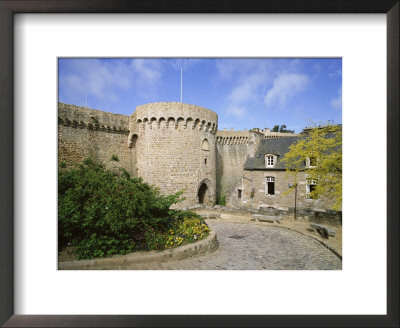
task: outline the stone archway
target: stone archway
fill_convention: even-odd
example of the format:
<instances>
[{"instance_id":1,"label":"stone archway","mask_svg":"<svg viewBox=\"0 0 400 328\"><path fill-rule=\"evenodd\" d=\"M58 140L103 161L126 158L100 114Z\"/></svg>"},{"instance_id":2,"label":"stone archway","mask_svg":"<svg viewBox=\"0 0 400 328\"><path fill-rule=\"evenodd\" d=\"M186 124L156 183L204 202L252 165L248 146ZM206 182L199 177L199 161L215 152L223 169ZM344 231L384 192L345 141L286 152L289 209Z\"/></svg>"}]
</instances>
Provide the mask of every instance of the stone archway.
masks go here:
<instances>
[{"instance_id":1,"label":"stone archway","mask_svg":"<svg viewBox=\"0 0 400 328\"><path fill-rule=\"evenodd\" d=\"M206 200L207 203L208 193L209 191L206 183L204 181L200 186L198 190L198 200L199 204L204 204Z\"/></svg>"}]
</instances>

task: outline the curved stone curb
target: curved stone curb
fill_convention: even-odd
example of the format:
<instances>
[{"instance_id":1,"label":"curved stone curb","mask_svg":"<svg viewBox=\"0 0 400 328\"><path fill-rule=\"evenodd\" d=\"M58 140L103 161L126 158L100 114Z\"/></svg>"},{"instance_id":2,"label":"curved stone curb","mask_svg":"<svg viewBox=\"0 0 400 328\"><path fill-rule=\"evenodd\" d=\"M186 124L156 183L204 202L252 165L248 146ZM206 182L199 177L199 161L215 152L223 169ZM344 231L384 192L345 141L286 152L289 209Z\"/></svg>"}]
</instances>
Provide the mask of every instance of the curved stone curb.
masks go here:
<instances>
[{"instance_id":1,"label":"curved stone curb","mask_svg":"<svg viewBox=\"0 0 400 328\"><path fill-rule=\"evenodd\" d=\"M335 255L342 261L342 255L335 249L323 241L319 239L318 238L304 233L294 229L288 227L278 226L272 226L271 224L271 227L287 229L288 230L293 231L305 236L313 239L319 242L319 243L330 251Z\"/></svg>"},{"instance_id":2,"label":"curved stone curb","mask_svg":"<svg viewBox=\"0 0 400 328\"><path fill-rule=\"evenodd\" d=\"M215 231L210 231L208 236L204 239L186 245L171 249L159 251L139 252L132 253L125 255L118 255L106 258L65 262L59 262L58 267L59 270L97 270L101 269L106 270L110 270L129 269L129 265L141 263L158 262L163 262L171 260L178 260L188 258L193 256L206 254L214 251L217 249L218 245L217 237Z\"/></svg>"},{"instance_id":3,"label":"curved stone curb","mask_svg":"<svg viewBox=\"0 0 400 328\"><path fill-rule=\"evenodd\" d=\"M342 261L342 255L334 248L328 244L318 238L313 236L294 229L287 227L277 225L273 224L275 225L268 225L268 226L276 228L280 228L285 229L296 232L302 235L313 239L317 241L323 246L333 253L335 255ZM245 224L250 223L254 224L255 223L260 223L254 221L250 218L248 222L234 222L237 223L241 223Z\"/></svg>"}]
</instances>

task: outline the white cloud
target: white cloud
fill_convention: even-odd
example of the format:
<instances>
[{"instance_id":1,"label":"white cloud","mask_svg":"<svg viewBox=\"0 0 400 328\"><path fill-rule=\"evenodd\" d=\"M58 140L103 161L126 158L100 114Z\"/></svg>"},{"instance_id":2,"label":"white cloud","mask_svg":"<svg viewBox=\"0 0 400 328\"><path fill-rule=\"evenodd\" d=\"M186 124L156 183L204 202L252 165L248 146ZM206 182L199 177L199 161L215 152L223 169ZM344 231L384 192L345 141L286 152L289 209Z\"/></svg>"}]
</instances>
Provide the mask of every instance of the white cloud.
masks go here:
<instances>
[{"instance_id":1,"label":"white cloud","mask_svg":"<svg viewBox=\"0 0 400 328\"><path fill-rule=\"evenodd\" d=\"M227 100L234 104L239 104L244 102L250 99L254 99L256 97L258 88L266 83L267 79L265 74L261 73L254 73L254 74L244 77L240 84L234 87L227 97Z\"/></svg>"},{"instance_id":2,"label":"white cloud","mask_svg":"<svg viewBox=\"0 0 400 328\"><path fill-rule=\"evenodd\" d=\"M247 113L246 109L242 107L229 107L226 111L227 114L230 115L234 116L239 119L245 117L245 116Z\"/></svg>"},{"instance_id":3,"label":"white cloud","mask_svg":"<svg viewBox=\"0 0 400 328\"><path fill-rule=\"evenodd\" d=\"M272 67L267 61L256 61L248 59L226 59L222 60L217 60L216 63L217 72L220 82L232 87L225 100L227 104L226 111L227 115L236 117L238 119L244 118L248 113L246 106L251 101L258 101L263 98L263 89L271 80L272 75L270 71Z\"/></svg>"},{"instance_id":4,"label":"white cloud","mask_svg":"<svg viewBox=\"0 0 400 328\"><path fill-rule=\"evenodd\" d=\"M253 74L255 72L265 72L270 68L270 63L267 61L248 59L217 59L216 62L217 73L220 80L230 80L233 78L239 78Z\"/></svg>"},{"instance_id":5,"label":"white cloud","mask_svg":"<svg viewBox=\"0 0 400 328\"><path fill-rule=\"evenodd\" d=\"M134 71L133 79L136 85L143 85L147 87L153 87L160 81L161 77L161 66L159 60L143 59L134 59L131 64Z\"/></svg>"},{"instance_id":6,"label":"white cloud","mask_svg":"<svg viewBox=\"0 0 400 328\"><path fill-rule=\"evenodd\" d=\"M255 110L254 106L267 106L267 108L276 107L282 107L293 97L305 89L311 80L310 77L302 72L304 68L302 63L299 59L276 60L271 60L233 59L216 61L217 75L220 83L226 84L230 88L228 93L224 100L226 104L226 114L239 119L244 119L251 110Z\"/></svg>"},{"instance_id":7,"label":"white cloud","mask_svg":"<svg viewBox=\"0 0 400 328\"><path fill-rule=\"evenodd\" d=\"M340 88L338 90L338 96L331 100L331 106L335 109L341 110L342 108L342 88L340 85Z\"/></svg>"},{"instance_id":8,"label":"white cloud","mask_svg":"<svg viewBox=\"0 0 400 328\"><path fill-rule=\"evenodd\" d=\"M287 102L290 99L302 91L305 90L310 80L308 76L304 74L285 73L281 73L278 77L274 79L272 88L268 92L264 98L264 102L267 108L278 107L282 108Z\"/></svg>"},{"instance_id":9,"label":"white cloud","mask_svg":"<svg viewBox=\"0 0 400 328\"><path fill-rule=\"evenodd\" d=\"M216 62L217 73L219 78L222 80L228 80L232 78L234 74L236 74L245 68L246 60L236 59L218 59Z\"/></svg>"},{"instance_id":10,"label":"white cloud","mask_svg":"<svg viewBox=\"0 0 400 328\"><path fill-rule=\"evenodd\" d=\"M171 61L171 64L174 69L179 70L182 68L184 70L188 70L193 66L199 63L200 63L201 59L192 58L184 59L186 58L182 58L178 59Z\"/></svg>"},{"instance_id":11,"label":"white cloud","mask_svg":"<svg viewBox=\"0 0 400 328\"><path fill-rule=\"evenodd\" d=\"M342 71L340 67L339 69L337 69L329 73L328 72L328 76L332 79L336 79L341 78L342 74Z\"/></svg>"},{"instance_id":12,"label":"white cloud","mask_svg":"<svg viewBox=\"0 0 400 328\"><path fill-rule=\"evenodd\" d=\"M108 90L115 87L124 89L129 87L129 80L126 75L126 71L122 64L114 65L108 65L97 59L78 59L76 60L72 59L70 71L61 79L61 87L72 95L77 94L84 94L86 93L101 99L116 95L112 92L105 92Z\"/></svg>"},{"instance_id":13,"label":"white cloud","mask_svg":"<svg viewBox=\"0 0 400 328\"><path fill-rule=\"evenodd\" d=\"M113 101L117 101L119 91L133 89L134 86L152 91L161 78L161 72L158 60L144 60L140 59L126 60L111 60L89 59L71 59L71 61L65 59L66 73L60 77L60 88L68 97L73 103L81 103L86 93L89 99L96 98L100 100Z\"/></svg>"},{"instance_id":14,"label":"white cloud","mask_svg":"<svg viewBox=\"0 0 400 328\"><path fill-rule=\"evenodd\" d=\"M231 91L226 98L226 101L229 103L227 111L226 111L228 115L232 115L239 119L244 118L247 113L247 111L244 105L249 101L256 101L261 97L262 99L262 91L263 87L267 84L270 78L266 72L262 70L259 70L254 73L248 75L244 75L237 78L239 82Z\"/></svg>"}]
</instances>

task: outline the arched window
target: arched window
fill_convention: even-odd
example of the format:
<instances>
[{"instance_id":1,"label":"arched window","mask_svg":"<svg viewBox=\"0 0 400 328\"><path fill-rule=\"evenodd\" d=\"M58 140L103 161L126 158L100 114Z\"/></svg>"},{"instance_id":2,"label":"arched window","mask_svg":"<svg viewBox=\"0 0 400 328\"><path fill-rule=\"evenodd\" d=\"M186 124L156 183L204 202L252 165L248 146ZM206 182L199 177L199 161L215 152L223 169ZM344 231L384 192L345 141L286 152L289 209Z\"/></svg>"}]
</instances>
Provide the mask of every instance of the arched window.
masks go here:
<instances>
[{"instance_id":1,"label":"arched window","mask_svg":"<svg viewBox=\"0 0 400 328\"><path fill-rule=\"evenodd\" d=\"M136 134L132 135L132 136L129 143L129 148L136 148L136 143L138 138L137 134Z\"/></svg>"},{"instance_id":2,"label":"arched window","mask_svg":"<svg viewBox=\"0 0 400 328\"><path fill-rule=\"evenodd\" d=\"M207 151L211 150L210 149L209 143L207 139L203 139L201 146L201 150Z\"/></svg>"}]
</instances>

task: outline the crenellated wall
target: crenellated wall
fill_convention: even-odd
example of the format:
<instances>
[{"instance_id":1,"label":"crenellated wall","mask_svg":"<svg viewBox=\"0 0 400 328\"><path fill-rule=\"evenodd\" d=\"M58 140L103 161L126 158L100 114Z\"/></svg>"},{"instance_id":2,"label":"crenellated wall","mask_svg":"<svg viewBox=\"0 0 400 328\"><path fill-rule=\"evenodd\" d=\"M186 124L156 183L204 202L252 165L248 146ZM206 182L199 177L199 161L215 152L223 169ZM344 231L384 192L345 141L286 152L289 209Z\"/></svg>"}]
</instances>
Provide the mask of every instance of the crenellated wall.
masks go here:
<instances>
[{"instance_id":1,"label":"crenellated wall","mask_svg":"<svg viewBox=\"0 0 400 328\"><path fill-rule=\"evenodd\" d=\"M58 156L59 162L64 162L69 166L82 161L89 157L102 162L110 169L124 168L130 171L131 167L130 161L131 157L130 150L126 145L127 137L129 133L129 117L127 116L114 114L92 109L59 103L58 106ZM111 161L111 155L118 155L119 162Z\"/></svg>"},{"instance_id":2,"label":"crenellated wall","mask_svg":"<svg viewBox=\"0 0 400 328\"><path fill-rule=\"evenodd\" d=\"M218 131L216 137L216 142L220 145L236 145L247 144L249 140L250 135L250 131Z\"/></svg>"},{"instance_id":3,"label":"crenellated wall","mask_svg":"<svg viewBox=\"0 0 400 328\"><path fill-rule=\"evenodd\" d=\"M228 205L230 203L230 199L236 186L242 179L244 172L243 166L248 156L254 156L254 153L259 141L263 138L262 134L256 131L248 131L218 131L216 135L217 149L217 198L221 196L225 196Z\"/></svg>"},{"instance_id":4,"label":"crenellated wall","mask_svg":"<svg viewBox=\"0 0 400 328\"><path fill-rule=\"evenodd\" d=\"M114 114L92 109L59 103L58 108L58 157L60 162L65 162L69 167L89 157L102 162L110 169L115 170L122 168L127 170L134 176L140 176L145 181L158 187L165 195L184 190L185 201L177 205L181 207L201 203L213 205L221 195L225 195L228 206L238 204L237 191L239 183L243 190L243 200L247 197L248 190L243 188L243 177L250 173L243 170L247 157L254 157L259 141L273 135L267 130L233 131L218 131L218 117L216 113L208 109L193 105L170 102L161 102L138 106L131 116ZM290 204L292 200L289 196L281 199L284 205ZM261 191L257 192L254 204L261 202ZM113 155L117 156L120 161L111 161ZM251 177L252 182L256 183L256 177Z\"/></svg>"},{"instance_id":5,"label":"crenellated wall","mask_svg":"<svg viewBox=\"0 0 400 328\"><path fill-rule=\"evenodd\" d=\"M130 118L130 134L128 140L128 147L134 152L136 173L147 182L158 187L166 194L174 193L180 190L185 190L184 194L185 200L180 206L199 203L199 191L202 185L206 185L204 204L214 204L216 195L216 154L215 135L217 130L218 118L215 112L198 106L179 103L152 103L136 107L135 111Z\"/></svg>"}]
</instances>

